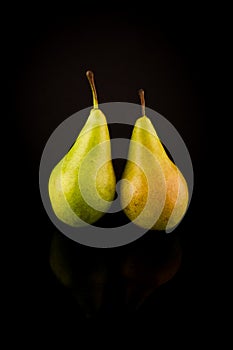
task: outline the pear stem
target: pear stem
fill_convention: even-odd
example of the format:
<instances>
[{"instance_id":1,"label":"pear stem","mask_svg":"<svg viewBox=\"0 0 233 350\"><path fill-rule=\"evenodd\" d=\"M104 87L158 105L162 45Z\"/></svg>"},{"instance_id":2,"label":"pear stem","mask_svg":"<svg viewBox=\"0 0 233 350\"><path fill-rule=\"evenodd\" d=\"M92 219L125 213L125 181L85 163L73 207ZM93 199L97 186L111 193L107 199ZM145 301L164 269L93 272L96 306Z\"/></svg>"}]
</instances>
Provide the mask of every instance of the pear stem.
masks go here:
<instances>
[{"instance_id":1,"label":"pear stem","mask_svg":"<svg viewBox=\"0 0 233 350\"><path fill-rule=\"evenodd\" d=\"M94 81L94 75L92 71L88 70L86 73L86 75L90 84L92 92L93 98L93 105L94 109L98 109L98 102L96 89Z\"/></svg>"},{"instance_id":2,"label":"pear stem","mask_svg":"<svg viewBox=\"0 0 233 350\"><path fill-rule=\"evenodd\" d=\"M142 113L143 117L145 114L145 103L144 90L142 89L140 89L138 93L139 93L140 101L141 101Z\"/></svg>"}]
</instances>

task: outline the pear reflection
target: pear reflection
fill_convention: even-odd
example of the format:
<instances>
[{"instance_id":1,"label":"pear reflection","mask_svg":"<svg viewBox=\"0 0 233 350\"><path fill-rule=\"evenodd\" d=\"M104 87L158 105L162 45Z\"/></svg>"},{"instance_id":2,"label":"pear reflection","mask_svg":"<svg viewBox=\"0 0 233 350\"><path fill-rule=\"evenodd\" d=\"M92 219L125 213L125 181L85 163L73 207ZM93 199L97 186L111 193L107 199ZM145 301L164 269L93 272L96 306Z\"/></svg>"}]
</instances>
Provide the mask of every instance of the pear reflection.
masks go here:
<instances>
[{"instance_id":1,"label":"pear reflection","mask_svg":"<svg viewBox=\"0 0 233 350\"><path fill-rule=\"evenodd\" d=\"M89 318L100 315L112 314L122 312L136 311L143 307L144 303L153 292L159 287L172 279L178 271L181 264L182 252L179 236L169 235L152 231L148 231L143 237L130 244L121 247L108 249L97 249L81 245L69 239L65 236L58 232L54 232L51 243L50 256L50 266L53 273L63 286L69 290L71 295L77 303L84 317Z\"/></svg>"}]
</instances>

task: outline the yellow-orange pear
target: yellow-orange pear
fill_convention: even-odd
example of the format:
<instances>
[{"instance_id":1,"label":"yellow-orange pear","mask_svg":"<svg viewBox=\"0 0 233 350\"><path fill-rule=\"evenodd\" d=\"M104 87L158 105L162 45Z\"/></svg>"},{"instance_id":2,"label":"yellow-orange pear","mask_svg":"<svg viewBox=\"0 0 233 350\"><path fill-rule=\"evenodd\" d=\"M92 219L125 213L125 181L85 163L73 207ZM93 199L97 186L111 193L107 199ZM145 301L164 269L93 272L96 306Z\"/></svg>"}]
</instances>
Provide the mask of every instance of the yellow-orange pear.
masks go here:
<instances>
[{"instance_id":1,"label":"yellow-orange pear","mask_svg":"<svg viewBox=\"0 0 233 350\"><path fill-rule=\"evenodd\" d=\"M188 187L185 179L181 172L168 155L163 146L150 120L145 114L145 106L144 91L140 89L139 93L142 107L142 116L137 119L131 136L127 162L122 176L121 187L121 202L123 210L127 217L137 225L147 229L156 230L168 230L174 228L182 219L186 211L188 204Z\"/></svg>"}]
</instances>

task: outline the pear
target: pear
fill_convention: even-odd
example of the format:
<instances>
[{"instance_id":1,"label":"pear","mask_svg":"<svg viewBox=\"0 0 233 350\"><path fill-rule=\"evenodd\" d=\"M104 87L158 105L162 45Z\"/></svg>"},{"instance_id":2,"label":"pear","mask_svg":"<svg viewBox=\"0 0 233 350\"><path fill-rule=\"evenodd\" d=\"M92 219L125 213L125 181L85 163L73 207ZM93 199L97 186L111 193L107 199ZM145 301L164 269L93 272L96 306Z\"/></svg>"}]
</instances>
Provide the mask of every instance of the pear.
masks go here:
<instances>
[{"instance_id":1,"label":"pear","mask_svg":"<svg viewBox=\"0 0 233 350\"><path fill-rule=\"evenodd\" d=\"M185 179L181 172L167 154L150 120L145 114L145 105L144 92L141 88L139 92L142 108L142 116L136 120L131 137L126 165L122 175L121 188L121 201L124 212L129 219L137 225L144 228L154 230L170 230L179 224L185 213L188 205L188 187Z\"/></svg>"},{"instance_id":2,"label":"pear","mask_svg":"<svg viewBox=\"0 0 233 350\"><path fill-rule=\"evenodd\" d=\"M94 81L94 73L88 70L86 74L91 87L93 98L93 107L86 122L73 145L68 152L58 163L51 172L48 187L51 204L54 212L61 221L73 227L79 227L94 223L103 216L110 206L114 198L115 194L116 180L111 158L111 148L109 131L105 115L98 107L97 94Z\"/></svg>"}]
</instances>

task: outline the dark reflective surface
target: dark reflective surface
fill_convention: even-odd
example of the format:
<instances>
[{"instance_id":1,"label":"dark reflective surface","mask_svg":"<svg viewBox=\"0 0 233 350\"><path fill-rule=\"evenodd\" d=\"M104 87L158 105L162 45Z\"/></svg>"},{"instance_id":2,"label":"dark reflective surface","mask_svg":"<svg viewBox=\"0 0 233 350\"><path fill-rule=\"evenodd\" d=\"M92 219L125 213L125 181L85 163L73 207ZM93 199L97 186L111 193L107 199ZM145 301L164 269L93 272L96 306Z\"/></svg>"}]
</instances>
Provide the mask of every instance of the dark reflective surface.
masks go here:
<instances>
[{"instance_id":1,"label":"dark reflective surface","mask_svg":"<svg viewBox=\"0 0 233 350\"><path fill-rule=\"evenodd\" d=\"M174 235L169 236L164 233L149 231L140 239L131 244L121 247L109 249L95 249L79 245L56 231L52 237L49 262L52 270L58 280L68 291L72 296L80 309L84 317L93 317L107 315L110 311L113 315L121 310L124 313L134 312L140 309L148 298L152 295L155 290L175 276L181 264L182 256L182 250L179 237Z\"/></svg>"}]
</instances>

